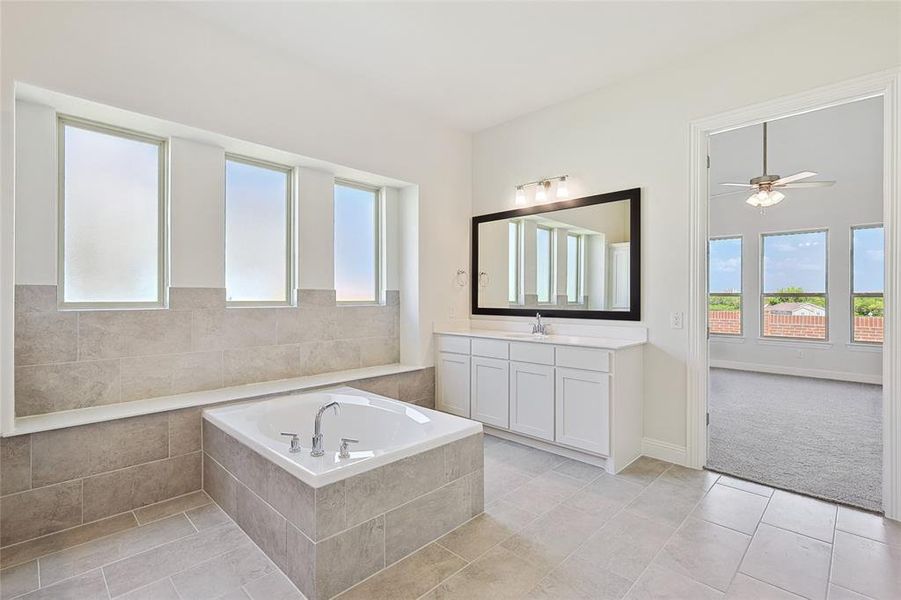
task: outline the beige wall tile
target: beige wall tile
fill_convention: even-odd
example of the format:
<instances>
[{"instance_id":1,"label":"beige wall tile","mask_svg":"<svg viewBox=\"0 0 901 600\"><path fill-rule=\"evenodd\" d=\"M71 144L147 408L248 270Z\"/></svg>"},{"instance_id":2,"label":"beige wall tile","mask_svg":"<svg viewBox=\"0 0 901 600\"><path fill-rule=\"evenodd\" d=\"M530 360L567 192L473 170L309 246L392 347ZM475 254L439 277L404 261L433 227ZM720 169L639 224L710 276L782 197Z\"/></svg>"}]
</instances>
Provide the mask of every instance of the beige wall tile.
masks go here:
<instances>
[{"instance_id":1,"label":"beige wall tile","mask_svg":"<svg viewBox=\"0 0 901 600\"><path fill-rule=\"evenodd\" d=\"M0 545L4 546L76 526L82 523L82 504L81 481L74 481L18 493L0 498Z\"/></svg>"},{"instance_id":2,"label":"beige wall tile","mask_svg":"<svg viewBox=\"0 0 901 600\"><path fill-rule=\"evenodd\" d=\"M373 366L399 363L400 358L399 339L396 337L387 337L383 338L368 338L360 340L360 353L361 367Z\"/></svg>"},{"instance_id":3,"label":"beige wall tile","mask_svg":"<svg viewBox=\"0 0 901 600\"><path fill-rule=\"evenodd\" d=\"M347 527L346 506L346 479L338 482L324 486L315 490L316 502L316 534L313 539L320 540L341 531Z\"/></svg>"},{"instance_id":4,"label":"beige wall tile","mask_svg":"<svg viewBox=\"0 0 901 600\"><path fill-rule=\"evenodd\" d=\"M236 522L265 553L274 562L282 568L286 568L286 550L287 522L285 518L245 486L239 484L237 488L236 501Z\"/></svg>"},{"instance_id":5,"label":"beige wall tile","mask_svg":"<svg viewBox=\"0 0 901 600\"><path fill-rule=\"evenodd\" d=\"M197 407L168 412L169 448L169 456L176 456L196 451L201 449L202 408Z\"/></svg>"},{"instance_id":6,"label":"beige wall tile","mask_svg":"<svg viewBox=\"0 0 901 600\"><path fill-rule=\"evenodd\" d=\"M193 350L219 350L259 346L275 345L277 341L277 316L280 310L292 310L289 308L229 308L218 310L193 310L192 340Z\"/></svg>"},{"instance_id":7,"label":"beige wall tile","mask_svg":"<svg viewBox=\"0 0 901 600\"><path fill-rule=\"evenodd\" d=\"M155 414L33 434L32 441L33 486L40 486L105 472L168 457L168 419L165 413Z\"/></svg>"},{"instance_id":8,"label":"beige wall tile","mask_svg":"<svg viewBox=\"0 0 901 600\"><path fill-rule=\"evenodd\" d=\"M203 489L228 515L234 518L236 513L236 502L237 480L204 451L203 468Z\"/></svg>"},{"instance_id":9,"label":"beige wall tile","mask_svg":"<svg viewBox=\"0 0 901 600\"><path fill-rule=\"evenodd\" d=\"M16 416L25 416L86 407L112 404L120 401L119 361L114 360L93 361L17 367L15 371Z\"/></svg>"},{"instance_id":10,"label":"beige wall tile","mask_svg":"<svg viewBox=\"0 0 901 600\"><path fill-rule=\"evenodd\" d=\"M396 337L397 333L394 315L395 307L379 306L339 306L335 339L352 339L378 337Z\"/></svg>"},{"instance_id":11,"label":"beige wall tile","mask_svg":"<svg viewBox=\"0 0 901 600\"><path fill-rule=\"evenodd\" d=\"M297 294L298 306L336 306L336 293L334 289L328 290L298 289Z\"/></svg>"},{"instance_id":12,"label":"beige wall tile","mask_svg":"<svg viewBox=\"0 0 901 600\"><path fill-rule=\"evenodd\" d=\"M125 513L105 519L86 524L3 548L0 558L0 564L4 569L8 566L22 563L52 553L85 543L89 541L137 526L137 521L132 513Z\"/></svg>"},{"instance_id":13,"label":"beige wall tile","mask_svg":"<svg viewBox=\"0 0 901 600\"><path fill-rule=\"evenodd\" d=\"M225 288L173 287L169 289L169 308L173 310L221 309L224 309L226 305L226 292Z\"/></svg>"},{"instance_id":14,"label":"beige wall tile","mask_svg":"<svg viewBox=\"0 0 901 600\"><path fill-rule=\"evenodd\" d=\"M287 309L280 311L277 315L277 338L279 344L297 343L330 340L334 338L338 310L333 304L324 306L315 304L311 305L302 305L295 309Z\"/></svg>"},{"instance_id":15,"label":"beige wall tile","mask_svg":"<svg viewBox=\"0 0 901 600\"><path fill-rule=\"evenodd\" d=\"M290 524L287 524L287 560L286 575L298 588L308 600L317 600L315 585L315 567L316 547L314 543L298 529Z\"/></svg>"},{"instance_id":16,"label":"beige wall tile","mask_svg":"<svg viewBox=\"0 0 901 600\"><path fill-rule=\"evenodd\" d=\"M84 521L91 521L152 504L200 489L202 485L201 462L201 452L197 452L177 457L148 463L90 477L84 478Z\"/></svg>"},{"instance_id":17,"label":"beige wall tile","mask_svg":"<svg viewBox=\"0 0 901 600\"><path fill-rule=\"evenodd\" d=\"M191 314L182 311L158 310L105 311L80 312L78 316L78 328L79 360L179 353L189 352L191 348Z\"/></svg>"},{"instance_id":18,"label":"beige wall tile","mask_svg":"<svg viewBox=\"0 0 901 600\"><path fill-rule=\"evenodd\" d=\"M229 386L297 377L302 374L300 362L299 350L297 345L286 345L282 346L265 346L224 350L223 367L224 385Z\"/></svg>"},{"instance_id":19,"label":"beige wall tile","mask_svg":"<svg viewBox=\"0 0 901 600\"><path fill-rule=\"evenodd\" d=\"M16 365L29 365L75 361L77 357L77 314L72 312L25 312L15 316L15 331L14 354Z\"/></svg>"},{"instance_id":20,"label":"beige wall tile","mask_svg":"<svg viewBox=\"0 0 901 600\"><path fill-rule=\"evenodd\" d=\"M125 358L121 360L121 372L122 402L179 394L222 387L223 357L220 351Z\"/></svg>"},{"instance_id":21,"label":"beige wall tile","mask_svg":"<svg viewBox=\"0 0 901 600\"><path fill-rule=\"evenodd\" d=\"M345 340L307 343L299 345L300 353L300 366L302 375L310 375L343 370L360 368L360 348L358 342Z\"/></svg>"},{"instance_id":22,"label":"beige wall tile","mask_svg":"<svg viewBox=\"0 0 901 600\"><path fill-rule=\"evenodd\" d=\"M443 446L445 463L445 480L450 481L482 469L484 464L483 453L483 435L479 433Z\"/></svg>"},{"instance_id":23,"label":"beige wall tile","mask_svg":"<svg viewBox=\"0 0 901 600\"><path fill-rule=\"evenodd\" d=\"M385 567L385 516L380 516L320 542L316 546L316 568L315 572L316 590L315 598L329 598L359 582Z\"/></svg>"},{"instance_id":24,"label":"beige wall tile","mask_svg":"<svg viewBox=\"0 0 901 600\"><path fill-rule=\"evenodd\" d=\"M315 538L315 489L305 484L294 476L277 466L273 465L269 473L267 493L268 502L291 523L311 538Z\"/></svg>"},{"instance_id":25,"label":"beige wall tile","mask_svg":"<svg viewBox=\"0 0 901 600\"><path fill-rule=\"evenodd\" d=\"M377 394L391 398L398 399L399 395L399 381L397 377L393 375L370 378L349 382L347 385L357 389Z\"/></svg>"},{"instance_id":26,"label":"beige wall tile","mask_svg":"<svg viewBox=\"0 0 901 600\"><path fill-rule=\"evenodd\" d=\"M386 524L386 556L388 563L394 562L427 543L447 533L473 516L472 485L470 481L475 475L471 474L448 484L385 514Z\"/></svg>"},{"instance_id":27,"label":"beige wall tile","mask_svg":"<svg viewBox=\"0 0 901 600\"><path fill-rule=\"evenodd\" d=\"M209 496L201 490L136 509L134 513L140 525L143 525L181 513L196 508L208 505L212 502Z\"/></svg>"},{"instance_id":28,"label":"beige wall tile","mask_svg":"<svg viewBox=\"0 0 901 600\"><path fill-rule=\"evenodd\" d=\"M268 493L270 473L274 466L267 460L243 444L239 442L207 421L203 421L204 451L208 453L227 471L262 498L268 501Z\"/></svg>"},{"instance_id":29,"label":"beige wall tile","mask_svg":"<svg viewBox=\"0 0 901 600\"><path fill-rule=\"evenodd\" d=\"M386 290L386 305L391 306L400 306L400 290Z\"/></svg>"},{"instance_id":30,"label":"beige wall tile","mask_svg":"<svg viewBox=\"0 0 901 600\"><path fill-rule=\"evenodd\" d=\"M428 368L399 374L399 399L406 402L416 403L418 401L430 399L434 402L435 387L434 372L434 368Z\"/></svg>"},{"instance_id":31,"label":"beige wall tile","mask_svg":"<svg viewBox=\"0 0 901 600\"><path fill-rule=\"evenodd\" d=\"M15 313L19 314L33 312L56 312L58 304L57 289L57 285L15 285Z\"/></svg>"},{"instance_id":32,"label":"beige wall tile","mask_svg":"<svg viewBox=\"0 0 901 600\"><path fill-rule=\"evenodd\" d=\"M21 436L0 438L0 496L29 489L31 485L31 438L28 434Z\"/></svg>"},{"instance_id":33,"label":"beige wall tile","mask_svg":"<svg viewBox=\"0 0 901 600\"><path fill-rule=\"evenodd\" d=\"M444 447L439 447L371 470L346 479L347 525L351 526L364 522L437 488L445 484L444 469Z\"/></svg>"}]
</instances>

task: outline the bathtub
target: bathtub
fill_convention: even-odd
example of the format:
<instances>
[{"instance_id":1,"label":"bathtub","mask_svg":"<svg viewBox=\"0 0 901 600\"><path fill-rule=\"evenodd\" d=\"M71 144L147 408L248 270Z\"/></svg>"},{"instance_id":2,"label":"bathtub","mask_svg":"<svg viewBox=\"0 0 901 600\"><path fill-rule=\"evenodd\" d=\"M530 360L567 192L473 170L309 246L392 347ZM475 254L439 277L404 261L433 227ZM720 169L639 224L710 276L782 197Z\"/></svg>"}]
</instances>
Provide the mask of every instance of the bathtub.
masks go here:
<instances>
[{"instance_id":1,"label":"bathtub","mask_svg":"<svg viewBox=\"0 0 901 600\"><path fill-rule=\"evenodd\" d=\"M317 488L482 431L481 423L425 408L419 407L348 387L342 387L320 392L293 394L265 400L204 410L204 418L313 488ZM339 402L338 415L330 408L321 418L324 456L314 457L310 454L316 414L319 408L331 402ZM350 458L340 458L338 454L341 438L358 439L358 443L350 444ZM289 437L280 435L285 432L299 434L302 448L300 452L290 453Z\"/></svg>"},{"instance_id":2,"label":"bathtub","mask_svg":"<svg viewBox=\"0 0 901 600\"><path fill-rule=\"evenodd\" d=\"M203 411L203 488L286 574L309 600L329 599L437 539L484 511L484 464L481 423L345 387L318 392L294 394ZM321 417L325 456L310 456L315 415L321 406L336 401L340 406L337 416L331 409ZM346 459L338 454L341 437L359 439ZM290 453L290 440L283 432L298 433L302 443L302 451Z\"/></svg>"}]
</instances>

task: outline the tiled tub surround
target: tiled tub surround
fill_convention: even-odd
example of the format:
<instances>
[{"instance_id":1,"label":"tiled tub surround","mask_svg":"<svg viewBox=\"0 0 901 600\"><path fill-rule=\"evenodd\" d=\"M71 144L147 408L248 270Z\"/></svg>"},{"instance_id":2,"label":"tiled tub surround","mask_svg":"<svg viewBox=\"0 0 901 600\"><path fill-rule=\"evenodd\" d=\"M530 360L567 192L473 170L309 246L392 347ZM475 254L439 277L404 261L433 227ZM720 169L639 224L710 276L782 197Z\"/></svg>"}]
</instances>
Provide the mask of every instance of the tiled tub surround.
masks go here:
<instances>
[{"instance_id":1,"label":"tiled tub surround","mask_svg":"<svg viewBox=\"0 0 901 600\"><path fill-rule=\"evenodd\" d=\"M204 489L272 559L310 600L329 599L444 535L483 511L484 498L483 449L481 432L315 489L245 446L208 421L204 419Z\"/></svg>"},{"instance_id":2,"label":"tiled tub surround","mask_svg":"<svg viewBox=\"0 0 901 600\"><path fill-rule=\"evenodd\" d=\"M0 439L0 547L0 567L8 566L43 549L61 547L109 533L130 523L127 511L200 489L202 485L201 408L190 408L173 411ZM434 370L429 368L400 374L349 382L354 387L426 407L434 407Z\"/></svg>"},{"instance_id":3,"label":"tiled tub surround","mask_svg":"<svg viewBox=\"0 0 901 600\"><path fill-rule=\"evenodd\" d=\"M20 417L267 381L399 362L399 293L389 290L386 305L358 306L337 306L334 290L298 290L297 307L249 308L226 308L224 288L170 288L169 308L153 310L58 311L56 286L16 285L15 295L15 382L16 416Z\"/></svg>"}]
</instances>

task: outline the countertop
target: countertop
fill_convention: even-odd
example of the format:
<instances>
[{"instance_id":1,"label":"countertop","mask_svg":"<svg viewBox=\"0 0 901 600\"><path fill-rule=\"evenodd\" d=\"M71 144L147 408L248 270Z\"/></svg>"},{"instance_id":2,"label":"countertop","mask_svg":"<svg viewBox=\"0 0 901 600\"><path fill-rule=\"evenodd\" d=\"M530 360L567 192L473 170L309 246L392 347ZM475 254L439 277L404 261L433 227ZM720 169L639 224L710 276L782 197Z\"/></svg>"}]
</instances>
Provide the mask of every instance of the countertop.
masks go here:
<instances>
[{"instance_id":1,"label":"countertop","mask_svg":"<svg viewBox=\"0 0 901 600\"><path fill-rule=\"evenodd\" d=\"M549 334L542 337L525 332L506 331L498 330L466 329L440 329L433 332L439 335L449 335L476 338L496 339L510 341L583 347L612 350L618 350L643 345L646 341L638 340L617 339L606 337L598 337L563 335Z\"/></svg>"}]
</instances>

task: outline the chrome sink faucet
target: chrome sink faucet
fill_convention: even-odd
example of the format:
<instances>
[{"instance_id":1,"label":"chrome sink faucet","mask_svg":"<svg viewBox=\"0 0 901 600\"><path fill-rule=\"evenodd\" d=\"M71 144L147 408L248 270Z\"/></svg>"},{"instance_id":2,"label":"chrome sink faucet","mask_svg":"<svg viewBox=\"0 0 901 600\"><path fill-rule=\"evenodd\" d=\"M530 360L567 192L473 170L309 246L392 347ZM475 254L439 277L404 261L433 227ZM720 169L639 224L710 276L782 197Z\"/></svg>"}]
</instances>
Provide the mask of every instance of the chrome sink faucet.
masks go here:
<instances>
[{"instance_id":1,"label":"chrome sink faucet","mask_svg":"<svg viewBox=\"0 0 901 600\"><path fill-rule=\"evenodd\" d=\"M537 335L547 335L547 325L543 324L542 325L540 311L536 315L536 321L532 325L532 334Z\"/></svg>"},{"instance_id":2,"label":"chrome sink faucet","mask_svg":"<svg viewBox=\"0 0 901 600\"><path fill-rule=\"evenodd\" d=\"M314 429L314 434L312 440L312 445L311 456L316 457L323 456L325 453L322 447L321 419L323 415L329 408L333 408L336 415L339 413L339 402L331 402L324 405L318 410L315 420Z\"/></svg>"}]
</instances>

